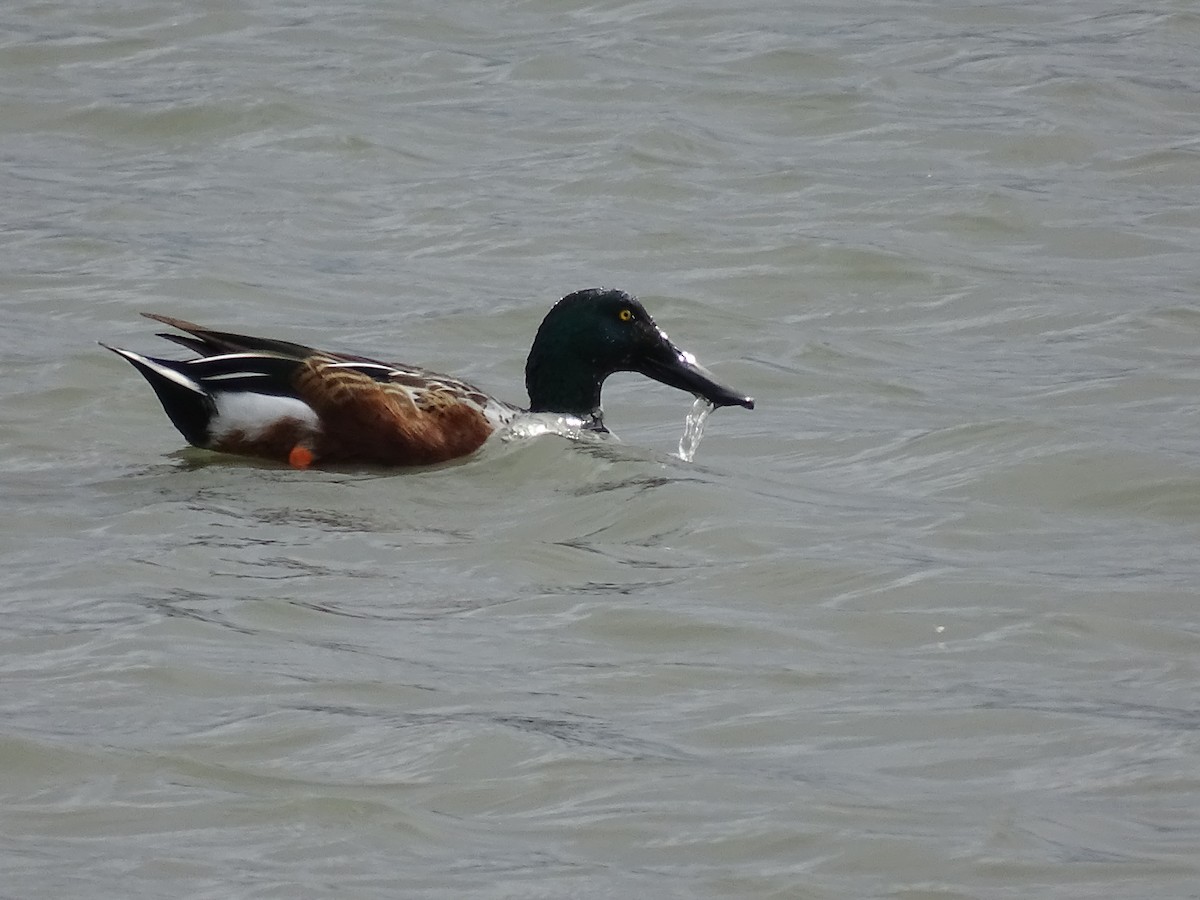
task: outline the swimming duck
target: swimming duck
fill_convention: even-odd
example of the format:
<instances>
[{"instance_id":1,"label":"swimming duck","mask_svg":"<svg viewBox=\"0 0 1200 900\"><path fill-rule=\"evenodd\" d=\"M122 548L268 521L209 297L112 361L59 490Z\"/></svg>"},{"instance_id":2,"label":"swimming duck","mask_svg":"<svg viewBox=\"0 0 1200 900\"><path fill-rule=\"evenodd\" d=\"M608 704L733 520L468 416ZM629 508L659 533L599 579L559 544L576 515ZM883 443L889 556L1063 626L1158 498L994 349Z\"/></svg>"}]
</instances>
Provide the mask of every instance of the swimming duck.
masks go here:
<instances>
[{"instance_id":1,"label":"swimming duck","mask_svg":"<svg viewBox=\"0 0 1200 900\"><path fill-rule=\"evenodd\" d=\"M314 464L363 463L397 466L433 464L465 456L477 450L495 430L511 422L525 410L487 395L471 384L418 367L380 362L364 357L319 350L299 344L208 329L177 318L145 312L144 316L183 332L158 335L199 353L199 359L179 361L146 356L103 344L132 363L151 385L171 421L189 443L201 448L280 461L302 469ZM604 432L601 391L604 380L615 372L632 371L703 398L717 406L755 407L753 399L721 384L689 354L673 344L635 297L619 290L591 289L570 293L555 304L538 328L525 368L530 412L554 413L578 419L581 428Z\"/></svg>"}]
</instances>

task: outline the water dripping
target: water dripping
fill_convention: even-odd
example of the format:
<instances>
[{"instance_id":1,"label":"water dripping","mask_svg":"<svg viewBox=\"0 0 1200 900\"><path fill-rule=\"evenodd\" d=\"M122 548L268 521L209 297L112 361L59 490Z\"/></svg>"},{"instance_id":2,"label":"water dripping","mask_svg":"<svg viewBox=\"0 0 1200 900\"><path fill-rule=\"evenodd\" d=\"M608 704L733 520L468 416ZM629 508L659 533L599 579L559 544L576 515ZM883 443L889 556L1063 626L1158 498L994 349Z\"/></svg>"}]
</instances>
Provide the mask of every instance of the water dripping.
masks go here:
<instances>
[{"instance_id":1,"label":"water dripping","mask_svg":"<svg viewBox=\"0 0 1200 900\"><path fill-rule=\"evenodd\" d=\"M698 397L686 417L684 431L679 442L678 454L681 459L687 462L692 462L703 435L706 420L715 408L708 400Z\"/></svg>"}]
</instances>

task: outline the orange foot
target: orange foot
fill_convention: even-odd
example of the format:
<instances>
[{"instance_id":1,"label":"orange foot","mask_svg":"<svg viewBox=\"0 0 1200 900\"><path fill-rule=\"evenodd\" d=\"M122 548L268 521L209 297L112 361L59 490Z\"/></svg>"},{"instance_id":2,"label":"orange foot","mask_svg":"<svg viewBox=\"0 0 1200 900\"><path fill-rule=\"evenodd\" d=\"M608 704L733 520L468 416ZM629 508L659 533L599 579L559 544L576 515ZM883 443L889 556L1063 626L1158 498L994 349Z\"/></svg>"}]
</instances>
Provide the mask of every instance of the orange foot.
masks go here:
<instances>
[{"instance_id":1,"label":"orange foot","mask_svg":"<svg viewBox=\"0 0 1200 900\"><path fill-rule=\"evenodd\" d=\"M292 449L289 454L288 459L289 464L295 468L300 469L307 469L315 461L315 457L311 450L297 443Z\"/></svg>"}]
</instances>

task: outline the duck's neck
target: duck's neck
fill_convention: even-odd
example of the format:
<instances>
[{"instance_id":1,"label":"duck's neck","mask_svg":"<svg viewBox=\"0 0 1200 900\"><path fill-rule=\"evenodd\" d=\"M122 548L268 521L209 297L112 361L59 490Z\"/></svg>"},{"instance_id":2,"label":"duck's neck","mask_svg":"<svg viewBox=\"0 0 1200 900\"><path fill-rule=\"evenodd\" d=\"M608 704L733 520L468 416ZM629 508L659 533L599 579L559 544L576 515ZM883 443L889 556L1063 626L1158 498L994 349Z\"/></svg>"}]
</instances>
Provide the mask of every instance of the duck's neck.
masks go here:
<instances>
[{"instance_id":1,"label":"duck's neck","mask_svg":"<svg viewBox=\"0 0 1200 900\"><path fill-rule=\"evenodd\" d=\"M530 411L559 413L578 417L602 430L601 388L604 378L596 373L589 361L551 348L535 346L527 362L526 371L526 385L530 399Z\"/></svg>"}]
</instances>

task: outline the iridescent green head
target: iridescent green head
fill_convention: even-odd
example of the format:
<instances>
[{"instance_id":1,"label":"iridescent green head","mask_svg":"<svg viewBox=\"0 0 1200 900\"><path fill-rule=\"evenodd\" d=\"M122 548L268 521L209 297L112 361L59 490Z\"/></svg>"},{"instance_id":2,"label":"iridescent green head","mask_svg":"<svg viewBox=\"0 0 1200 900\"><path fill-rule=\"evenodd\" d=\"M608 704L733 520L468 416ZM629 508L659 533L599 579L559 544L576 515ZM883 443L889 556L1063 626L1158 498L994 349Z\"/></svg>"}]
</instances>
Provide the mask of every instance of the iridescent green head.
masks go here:
<instances>
[{"instance_id":1,"label":"iridescent green head","mask_svg":"<svg viewBox=\"0 0 1200 900\"><path fill-rule=\"evenodd\" d=\"M589 289L566 295L549 311L538 330L526 363L526 381L531 411L562 413L601 422L601 390L604 380L614 372L633 371L708 400L716 406L738 405L752 410L754 400L717 382L712 374L697 363L694 357L672 343L637 299L621 290Z\"/></svg>"}]
</instances>

